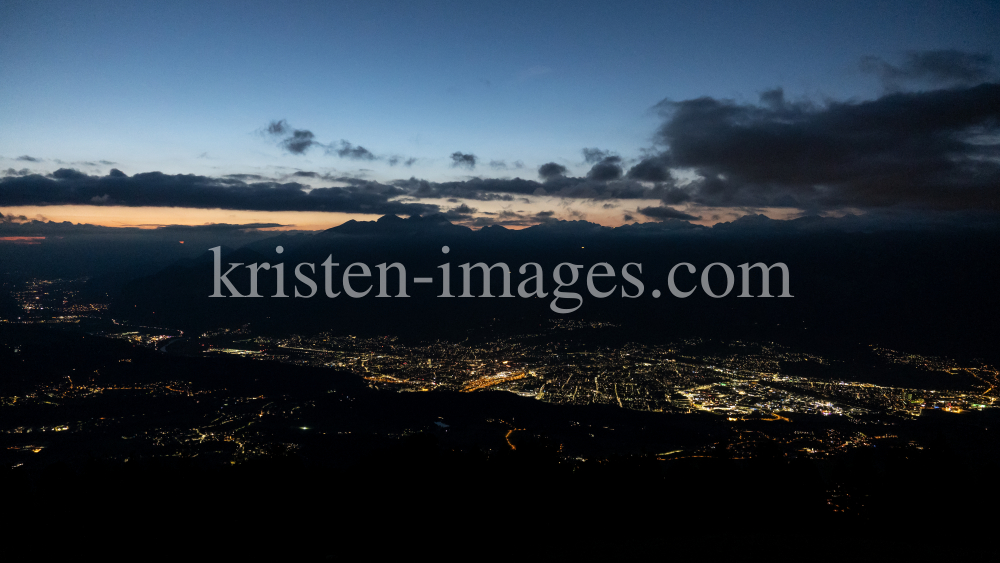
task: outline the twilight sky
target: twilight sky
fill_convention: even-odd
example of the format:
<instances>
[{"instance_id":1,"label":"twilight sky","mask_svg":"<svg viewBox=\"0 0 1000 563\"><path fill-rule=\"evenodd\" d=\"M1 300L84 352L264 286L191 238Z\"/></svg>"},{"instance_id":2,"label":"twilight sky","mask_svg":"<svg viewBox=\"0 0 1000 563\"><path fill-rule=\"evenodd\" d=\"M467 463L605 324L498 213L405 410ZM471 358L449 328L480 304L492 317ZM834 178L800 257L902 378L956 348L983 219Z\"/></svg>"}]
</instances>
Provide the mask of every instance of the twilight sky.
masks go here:
<instances>
[{"instance_id":1,"label":"twilight sky","mask_svg":"<svg viewBox=\"0 0 1000 563\"><path fill-rule=\"evenodd\" d=\"M1000 6L997 2L377 2L35 2L8 0L0 7L0 211L8 220L19 215L106 225L264 223L323 229L351 218L442 212L471 227L495 223L516 227L548 220L582 218L607 225L681 218L707 224L753 212L781 219L810 214L1000 210L1000 87L997 83Z\"/></svg>"}]
</instances>

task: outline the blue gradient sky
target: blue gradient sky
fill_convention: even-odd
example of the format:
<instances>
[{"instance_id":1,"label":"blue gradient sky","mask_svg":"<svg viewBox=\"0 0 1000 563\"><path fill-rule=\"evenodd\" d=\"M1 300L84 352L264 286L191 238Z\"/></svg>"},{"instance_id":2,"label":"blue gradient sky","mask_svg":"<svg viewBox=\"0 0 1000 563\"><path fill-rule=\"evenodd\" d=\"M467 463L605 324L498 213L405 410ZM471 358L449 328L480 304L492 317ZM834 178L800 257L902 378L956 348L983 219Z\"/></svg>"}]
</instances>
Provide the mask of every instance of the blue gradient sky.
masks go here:
<instances>
[{"instance_id":1,"label":"blue gradient sky","mask_svg":"<svg viewBox=\"0 0 1000 563\"><path fill-rule=\"evenodd\" d=\"M582 147L599 147L635 159L648 147L660 119L650 108L664 98L679 100L710 96L754 102L761 91L781 86L789 99L872 99L883 91L878 79L859 71L858 59L869 54L895 61L907 51L946 49L997 54L1000 3L994 2L405 2L42 2L5 0L0 11L0 165L50 172L63 163L106 160L129 174L150 171L214 175L291 168L361 174L382 181L413 176L439 181L476 175L535 178L538 165L555 160L581 176L589 168L580 156ZM410 167L347 160L315 150L305 155L290 155L257 131L276 118L312 132L323 143L345 139L381 155L396 154L419 159ZM453 151L476 153L480 164L472 171L450 167ZM524 169L491 170L489 160L522 161ZM83 171L106 173L109 166L78 166ZM41 162L14 161L25 154Z\"/></svg>"}]
</instances>

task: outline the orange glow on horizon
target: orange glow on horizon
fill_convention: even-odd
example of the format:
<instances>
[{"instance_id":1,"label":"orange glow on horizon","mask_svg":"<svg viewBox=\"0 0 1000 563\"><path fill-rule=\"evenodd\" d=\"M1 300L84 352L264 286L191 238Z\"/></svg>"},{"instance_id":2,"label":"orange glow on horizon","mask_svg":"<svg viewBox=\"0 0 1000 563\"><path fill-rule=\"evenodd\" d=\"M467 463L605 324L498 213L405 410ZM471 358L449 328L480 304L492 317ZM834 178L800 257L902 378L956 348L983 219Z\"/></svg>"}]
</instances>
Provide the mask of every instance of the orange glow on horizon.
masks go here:
<instances>
[{"instance_id":1,"label":"orange glow on horizon","mask_svg":"<svg viewBox=\"0 0 1000 563\"><path fill-rule=\"evenodd\" d=\"M333 212L257 211L167 207L132 207L69 205L52 206L31 206L7 208L0 210L5 216L23 216L36 220L85 224L109 227L128 227L144 229L154 229L161 226L174 225L200 226L216 223L239 224L276 224L281 226L261 228L276 231L291 230L324 230L341 224L351 219L362 221L376 220L380 216L375 214L357 214Z\"/></svg>"},{"instance_id":2,"label":"orange glow on horizon","mask_svg":"<svg viewBox=\"0 0 1000 563\"><path fill-rule=\"evenodd\" d=\"M0 242L11 242L17 244L40 244L40 241L45 240L46 236L8 236L6 237L0 237Z\"/></svg>"},{"instance_id":3,"label":"orange glow on horizon","mask_svg":"<svg viewBox=\"0 0 1000 563\"><path fill-rule=\"evenodd\" d=\"M321 231L340 225L348 221L376 221L380 214L307 211L257 211L168 207L132 207L72 205L14 207L0 210L4 216L23 216L33 220L74 223L108 227L150 229L171 225L197 226L223 223L237 225L277 225L269 227L256 227L261 230L274 231L298 230L307 231ZM567 220L582 220L608 227L615 227L636 222L656 222L636 211L640 207L661 205L657 200L632 200L617 207L605 208L600 201L578 200L570 202L554 197L538 197L528 203L519 204L477 201L462 202L479 209L467 220L452 220L457 224L467 224L477 217L497 217L506 229L520 230L542 221L531 221L538 212L555 210L555 218ZM706 226L732 221L748 213L746 209L728 208L682 208L678 211L699 217L690 223ZM772 219L783 220L793 219L803 214L798 210L787 208L764 208L749 212L763 214ZM503 224L501 211L514 210L522 220L523 224ZM439 205L443 211L458 206L458 203L429 199L424 202ZM7 237L0 240L32 244L27 240L9 240L16 237ZM626 213L631 219L625 220Z\"/></svg>"}]
</instances>

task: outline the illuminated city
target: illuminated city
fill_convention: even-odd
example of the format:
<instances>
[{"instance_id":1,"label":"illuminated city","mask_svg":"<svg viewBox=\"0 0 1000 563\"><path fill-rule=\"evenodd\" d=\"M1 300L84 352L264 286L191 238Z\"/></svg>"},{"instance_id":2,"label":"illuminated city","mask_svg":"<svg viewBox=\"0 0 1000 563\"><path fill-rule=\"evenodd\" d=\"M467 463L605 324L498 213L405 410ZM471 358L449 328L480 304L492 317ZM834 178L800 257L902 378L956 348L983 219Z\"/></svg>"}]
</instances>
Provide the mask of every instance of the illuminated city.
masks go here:
<instances>
[{"instance_id":1,"label":"illuminated city","mask_svg":"<svg viewBox=\"0 0 1000 563\"><path fill-rule=\"evenodd\" d=\"M843 361L795 351L779 344L741 341L713 342L698 338L660 344L629 343L613 347L598 344L619 327L611 323L553 319L533 333L474 343L433 342L404 345L397 337L335 336L331 333L278 338L255 335L250 326L213 329L191 337L180 331L128 325L109 318L113 330L90 333L99 338L123 341L138 349L174 356L193 357L234 356L262 362L288 364L354 374L368 389L383 393L440 392L507 392L522 398L557 405L605 405L623 409L680 415L707 413L735 432L726 447L731 458L752 457L761 441L779 446L786 456L820 458L874 445L922 449L921 442L902 436L900 426L933 410L959 417L996 407L998 374L995 368L869 346L866 356L881 363L883 370L924 373L934 384L916 388L825 375L801 376L799 366L842 371ZM154 426L122 437L130 448L141 442L163 455L197 452L233 462L267 451L273 437L263 430L279 421L305 432L360 433L361 427L326 428L307 422L316 400L295 400L286 395L244 395L183 380L122 384L99 383L101 371L134 362L129 356L89 373L71 373L56 383L38 386L31 393L1 398L4 406L84 404L112 397L149 401L177 399L211 403L214 409L182 426ZM74 287L86 281L36 280L27 283L28 290L15 294L24 309L23 317L4 320L10 324L44 324L61 319L65 312L87 310L90 321L100 317L106 305L74 303ZM127 422L118 416L71 420L49 417L43 425L2 428L9 437L8 454L17 466L49 446L42 438L59 431L71 435ZM658 453L660 461L712 454L718 443L705 443ZM481 423L503 430L504 441L491 447L514 446L509 439L514 430L507 424L485 419ZM427 430L426 426L385 429L384 436L397 438ZM568 459L582 459L587 447L562 444L559 451ZM298 443L280 442L281 448L297 449ZM340 402L351 399L329 390ZM545 437L561 440L559 433Z\"/></svg>"}]
</instances>

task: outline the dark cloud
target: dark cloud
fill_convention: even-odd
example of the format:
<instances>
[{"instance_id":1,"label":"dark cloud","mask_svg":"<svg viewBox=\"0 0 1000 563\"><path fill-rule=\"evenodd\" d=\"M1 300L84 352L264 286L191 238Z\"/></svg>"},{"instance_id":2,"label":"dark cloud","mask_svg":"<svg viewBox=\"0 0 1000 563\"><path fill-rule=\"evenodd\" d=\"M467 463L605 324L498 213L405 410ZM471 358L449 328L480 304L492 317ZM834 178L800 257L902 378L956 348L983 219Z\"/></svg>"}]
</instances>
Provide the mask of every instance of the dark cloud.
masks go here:
<instances>
[{"instance_id":1,"label":"dark cloud","mask_svg":"<svg viewBox=\"0 0 1000 563\"><path fill-rule=\"evenodd\" d=\"M628 178L642 181L655 182L666 182L672 179L669 169L670 162L667 155L663 155L653 157L645 158L629 170L627 174Z\"/></svg>"},{"instance_id":2,"label":"dark cloud","mask_svg":"<svg viewBox=\"0 0 1000 563\"><path fill-rule=\"evenodd\" d=\"M670 207L664 206L658 206L656 207L651 207L639 208L635 211L643 215L660 221L669 219L692 220L697 220L701 217L691 215Z\"/></svg>"},{"instance_id":3,"label":"dark cloud","mask_svg":"<svg viewBox=\"0 0 1000 563\"><path fill-rule=\"evenodd\" d=\"M587 177L592 180L603 182L612 180L616 180L622 177L623 171L620 165L621 158L616 156L607 156L594 165L588 173Z\"/></svg>"},{"instance_id":4,"label":"dark cloud","mask_svg":"<svg viewBox=\"0 0 1000 563\"><path fill-rule=\"evenodd\" d=\"M624 213L626 214L623 214L623 221L628 222L634 221L634 216L628 213Z\"/></svg>"},{"instance_id":5,"label":"dark cloud","mask_svg":"<svg viewBox=\"0 0 1000 563\"><path fill-rule=\"evenodd\" d=\"M442 214L447 220L455 222L462 223L468 220L472 215L478 211L476 208L473 208L464 203L456 207L448 210Z\"/></svg>"},{"instance_id":6,"label":"dark cloud","mask_svg":"<svg viewBox=\"0 0 1000 563\"><path fill-rule=\"evenodd\" d=\"M261 182L249 183L231 177L215 178L193 175L171 175L155 172L136 174L130 177L124 175L92 176L70 169L60 169L48 177L37 175L0 178L0 206L64 204L212 208L271 211L313 211L413 215L438 212L438 205L392 201L396 197L408 195L407 191L394 186L357 180L351 186L311 189L307 186L296 183Z\"/></svg>"},{"instance_id":7,"label":"dark cloud","mask_svg":"<svg viewBox=\"0 0 1000 563\"><path fill-rule=\"evenodd\" d=\"M263 134L281 138L279 141L279 145L290 153L297 154L304 154L311 148L315 146L324 146L315 140L315 136L311 131L302 129L294 129L288 124L286 120L281 120L271 121L264 129L259 131Z\"/></svg>"},{"instance_id":8,"label":"dark cloud","mask_svg":"<svg viewBox=\"0 0 1000 563\"><path fill-rule=\"evenodd\" d=\"M224 177L227 178L246 181L249 180L263 180L264 178L263 176L256 174L229 174Z\"/></svg>"},{"instance_id":9,"label":"dark cloud","mask_svg":"<svg viewBox=\"0 0 1000 563\"><path fill-rule=\"evenodd\" d=\"M539 177L547 180L548 179L566 175L567 168L554 162L549 162L539 167L538 172Z\"/></svg>"},{"instance_id":10,"label":"dark cloud","mask_svg":"<svg viewBox=\"0 0 1000 563\"><path fill-rule=\"evenodd\" d=\"M456 151L449 156L452 160L452 167L457 167L462 166L470 169L474 169L478 158L473 154L468 154Z\"/></svg>"},{"instance_id":11,"label":"dark cloud","mask_svg":"<svg viewBox=\"0 0 1000 563\"><path fill-rule=\"evenodd\" d=\"M774 109L778 109L784 106L785 100L783 88L774 88L774 89L762 91L759 96L761 105Z\"/></svg>"},{"instance_id":12,"label":"dark cloud","mask_svg":"<svg viewBox=\"0 0 1000 563\"><path fill-rule=\"evenodd\" d=\"M412 166L417 160L416 158L408 158L398 155L393 155L386 158L386 162L391 166L395 166L401 163L405 166L408 167Z\"/></svg>"},{"instance_id":13,"label":"dark cloud","mask_svg":"<svg viewBox=\"0 0 1000 563\"><path fill-rule=\"evenodd\" d=\"M593 164L614 156L613 152L595 148L585 148L581 150L585 162L589 164Z\"/></svg>"},{"instance_id":14,"label":"dark cloud","mask_svg":"<svg viewBox=\"0 0 1000 563\"><path fill-rule=\"evenodd\" d=\"M468 182L430 183L431 194L437 191L448 194L458 195L464 199L472 199L482 201L514 201L514 197L508 193L502 193L509 183L517 187L518 180L511 180L475 179ZM477 185L487 186L483 189L476 189Z\"/></svg>"},{"instance_id":15,"label":"dark cloud","mask_svg":"<svg viewBox=\"0 0 1000 563\"><path fill-rule=\"evenodd\" d=\"M0 212L0 224L17 224L29 222L29 220L26 216L22 215L4 215Z\"/></svg>"},{"instance_id":16,"label":"dark cloud","mask_svg":"<svg viewBox=\"0 0 1000 563\"><path fill-rule=\"evenodd\" d=\"M661 158L668 158L673 167L693 169L701 178L681 188L663 187L665 202L689 201L714 206L778 206L808 209L905 205L936 209L977 208L1000 210L1000 85L987 83L968 88L891 94L866 102L791 103L774 91L766 93L758 106L705 97L681 102L664 101L658 105L667 119L658 132L658 142L669 148Z\"/></svg>"},{"instance_id":17,"label":"dark cloud","mask_svg":"<svg viewBox=\"0 0 1000 563\"><path fill-rule=\"evenodd\" d=\"M335 152L340 158L348 158L354 160L375 160L376 156L370 151L364 147L359 145L355 145L345 140L341 140L338 148L334 149L331 146L328 152Z\"/></svg>"},{"instance_id":18,"label":"dark cloud","mask_svg":"<svg viewBox=\"0 0 1000 563\"><path fill-rule=\"evenodd\" d=\"M410 196L420 198L457 198L469 200L493 201L491 200L513 201L515 196L546 195L565 198L600 199L661 199L670 188L665 185L649 187L633 180L599 181L583 178L572 178L560 176L552 176L544 183L519 178L505 179L473 178L464 181L446 182L432 182L415 178L394 181L390 184L406 191Z\"/></svg>"},{"instance_id":19,"label":"dark cloud","mask_svg":"<svg viewBox=\"0 0 1000 563\"><path fill-rule=\"evenodd\" d=\"M905 83L925 84L933 86L969 86L996 79L995 62L992 56L986 53L970 53L954 50L935 50L929 51L907 53L903 63L899 65L893 65L878 57L870 56L862 58L860 65L862 71L877 75L882 81L884 86L890 90L899 90Z\"/></svg>"},{"instance_id":20,"label":"dark cloud","mask_svg":"<svg viewBox=\"0 0 1000 563\"><path fill-rule=\"evenodd\" d=\"M271 135L278 136L283 136L291 131L292 128L289 126L286 120L282 119L282 120L272 120L266 128L266 132Z\"/></svg>"},{"instance_id":21,"label":"dark cloud","mask_svg":"<svg viewBox=\"0 0 1000 563\"><path fill-rule=\"evenodd\" d=\"M39 162L42 160L28 155L23 155L18 157L14 160L20 161L35 162Z\"/></svg>"},{"instance_id":22,"label":"dark cloud","mask_svg":"<svg viewBox=\"0 0 1000 563\"><path fill-rule=\"evenodd\" d=\"M318 178L322 177L318 173L311 171L297 171L291 175L295 177ZM233 177L230 175L226 177Z\"/></svg>"},{"instance_id":23,"label":"dark cloud","mask_svg":"<svg viewBox=\"0 0 1000 563\"><path fill-rule=\"evenodd\" d=\"M676 186L667 186L662 188L660 196L664 203L671 204L677 204L686 202L692 200L692 196L688 189L675 187Z\"/></svg>"},{"instance_id":24,"label":"dark cloud","mask_svg":"<svg viewBox=\"0 0 1000 563\"><path fill-rule=\"evenodd\" d=\"M294 130L291 136L287 137L280 142L281 146L293 154L303 154L313 147L321 144L316 141L313 132L306 130Z\"/></svg>"},{"instance_id":25,"label":"dark cloud","mask_svg":"<svg viewBox=\"0 0 1000 563\"><path fill-rule=\"evenodd\" d=\"M505 170L509 167L506 162L502 160L492 160L488 163L490 167L495 170Z\"/></svg>"},{"instance_id":26,"label":"dark cloud","mask_svg":"<svg viewBox=\"0 0 1000 563\"><path fill-rule=\"evenodd\" d=\"M490 179L474 178L466 181L456 182L433 182L411 178L407 180L394 181L392 185L404 190L410 195L421 198L454 198L484 200L503 199L511 199L508 194L532 194L541 184L532 181L519 179Z\"/></svg>"},{"instance_id":27,"label":"dark cloud","mask_svg":"<svg viewBox=\"0 0 1000 563\"><path fill-rule=\"evenodd\" d=\"M87 178L87 175L75 169L61 168L48 175L52 178L63 180L74 180Z\"/></svg>"},{"instance_id":28,"label":"dark cloud","mask_svg":"<svg viewBox=\"0 0 1000 563\"><path fill-rule=\"evenodd\" d=\"M19 169L21 170L16 170L12 168L9 168L5 170L4 169L3 174L7 176L23 176L28 175L32 173L29 169L25 168Z\"/></svg>"},{"instance_id":29,"label":"dark cloud","mask_svg":"<svg viewBox=\"0 0 1000 563\"><path fill-rule=\"evenodd\" d=\"M478 210L470 207L464 203L459 206L448 211L451 213L454 213L462 215L468 215L476 212Z\"/></svg>"}]
</instances>

